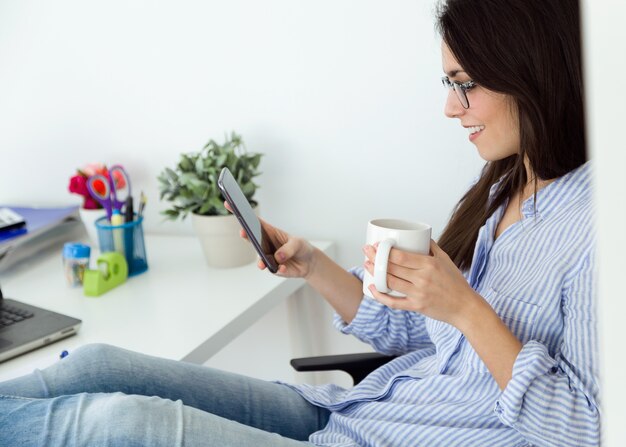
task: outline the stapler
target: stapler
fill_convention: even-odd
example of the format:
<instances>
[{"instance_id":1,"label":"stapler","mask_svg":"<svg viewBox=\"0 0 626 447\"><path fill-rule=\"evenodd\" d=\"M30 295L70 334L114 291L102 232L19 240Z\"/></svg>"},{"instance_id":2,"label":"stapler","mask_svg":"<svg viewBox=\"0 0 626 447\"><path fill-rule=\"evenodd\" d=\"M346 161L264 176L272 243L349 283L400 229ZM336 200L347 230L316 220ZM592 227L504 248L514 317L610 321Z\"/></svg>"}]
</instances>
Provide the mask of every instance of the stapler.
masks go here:
<instances>
[{"instance_id":1,"label":"stapler","mask_svg":"<svg viewBox=\"0 0 626 447\"><path fill-rule=\"evenodd\" d=\"M125 282L128 276L128 265L124 256L117 252L107 252L100 255L97 259L98 270L86 270L83 279L83 291L86 296L99 296L114 288Z\"/></svg>"}]
</instances>

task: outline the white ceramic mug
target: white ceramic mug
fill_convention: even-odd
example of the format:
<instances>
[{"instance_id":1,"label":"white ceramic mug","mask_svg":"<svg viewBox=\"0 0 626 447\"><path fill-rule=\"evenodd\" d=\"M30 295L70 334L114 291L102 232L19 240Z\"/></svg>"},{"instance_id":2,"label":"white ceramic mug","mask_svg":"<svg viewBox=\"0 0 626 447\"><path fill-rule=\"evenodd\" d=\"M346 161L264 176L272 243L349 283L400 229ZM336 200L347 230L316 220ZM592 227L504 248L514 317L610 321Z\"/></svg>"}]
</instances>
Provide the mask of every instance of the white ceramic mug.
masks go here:
<instances>
[{"instance_id":1,"label":"white ceramic mug","mask_svg":"<svg viewBox=\"0 0 626 447\"><path fill-rule=\"evenodd\" d=\"M377 290L395 297L405 297L406 295L392 290L387 287L387 268L390 251L392 247L411 252L425 254L430 254L431 226L418 222L412 222L395 219L377 219L368 222L366 244L373 245L379 242L374 265L374 277L365 271L363 286L363 293L368 296L373 297L369 289L370 284L375 284Z\"/></svg>"}]
</instances>

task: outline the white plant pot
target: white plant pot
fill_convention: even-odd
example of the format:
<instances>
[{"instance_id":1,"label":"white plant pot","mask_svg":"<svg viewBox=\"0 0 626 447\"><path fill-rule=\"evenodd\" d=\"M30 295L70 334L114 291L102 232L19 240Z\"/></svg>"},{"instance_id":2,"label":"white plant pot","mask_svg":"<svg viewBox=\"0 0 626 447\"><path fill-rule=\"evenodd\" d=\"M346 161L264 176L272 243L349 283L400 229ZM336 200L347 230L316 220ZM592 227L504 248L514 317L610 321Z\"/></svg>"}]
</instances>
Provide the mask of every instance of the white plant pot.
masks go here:
<instances>
[{"instance_id":1,"label":"white plant pot","mask_svg":"<svg viewBox=\"0 0 626 447\"><path fill-rule=\"evenodd\" d=\"M105 209L89 209L79 208L79 214L82 222L85 227L92 248L99 249L99 241L97 228L95 225L96 220L107 215Z\"/></svg>"},{"instance_id":2,"label":"white plant pot","mask_svg":"<svg viewBox=\"0 0 626 447\"><path fill-rule=\"evenodd\" d=\"M231 268L249 264L255 261L257 257L256 253L250 242L240 237L239 234L241 227L236 217L232 215L224 216L205 216L197 215L192 213L192 226L201 243L205 258L209 266L217 268ZM258 216L258 206L255 206L255 212Z\"/></svg>"}]
</instances>

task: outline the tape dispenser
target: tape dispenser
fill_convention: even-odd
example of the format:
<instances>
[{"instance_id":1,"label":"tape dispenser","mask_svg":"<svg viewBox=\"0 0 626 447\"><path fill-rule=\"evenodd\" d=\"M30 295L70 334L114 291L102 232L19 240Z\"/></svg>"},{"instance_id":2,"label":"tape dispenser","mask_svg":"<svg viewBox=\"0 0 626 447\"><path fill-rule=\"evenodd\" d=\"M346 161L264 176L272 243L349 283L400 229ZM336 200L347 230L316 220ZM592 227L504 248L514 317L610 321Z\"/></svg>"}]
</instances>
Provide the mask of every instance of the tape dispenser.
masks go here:
<instances>
[{"instance_id":1,"label":"tape dispenser","mask_svg":"<svg viewBox=\"0 0 626 447\"><path fill-rule=\"evenodd\" d=\"M100 255L97 259L98 270L85 270L83 280L83 287L84 295L89 296L99 296L120 285L125 282L128 276L128 265L124 256L117 252L107 252Z\"/></svg>"}]
</instances>

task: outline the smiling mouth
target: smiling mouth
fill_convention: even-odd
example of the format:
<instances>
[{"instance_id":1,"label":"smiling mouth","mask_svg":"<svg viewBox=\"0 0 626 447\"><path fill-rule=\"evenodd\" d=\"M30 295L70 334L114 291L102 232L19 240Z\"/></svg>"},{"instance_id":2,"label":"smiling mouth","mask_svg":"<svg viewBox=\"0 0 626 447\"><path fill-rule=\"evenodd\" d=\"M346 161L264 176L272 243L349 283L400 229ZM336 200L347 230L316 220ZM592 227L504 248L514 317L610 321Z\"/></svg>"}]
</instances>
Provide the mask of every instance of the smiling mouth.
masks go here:
<instances>
[{"instance_id":1,"label":"smiling mouth","mask_svg":"<svg viewBox=\"0 0 626 447\"><path fill-rule=\"evenodd\" d=\"M471 126L467 127L468 130L471 136L485 129L485 126L481 125L477 126Z\"/></svg>"}]
</instances>

